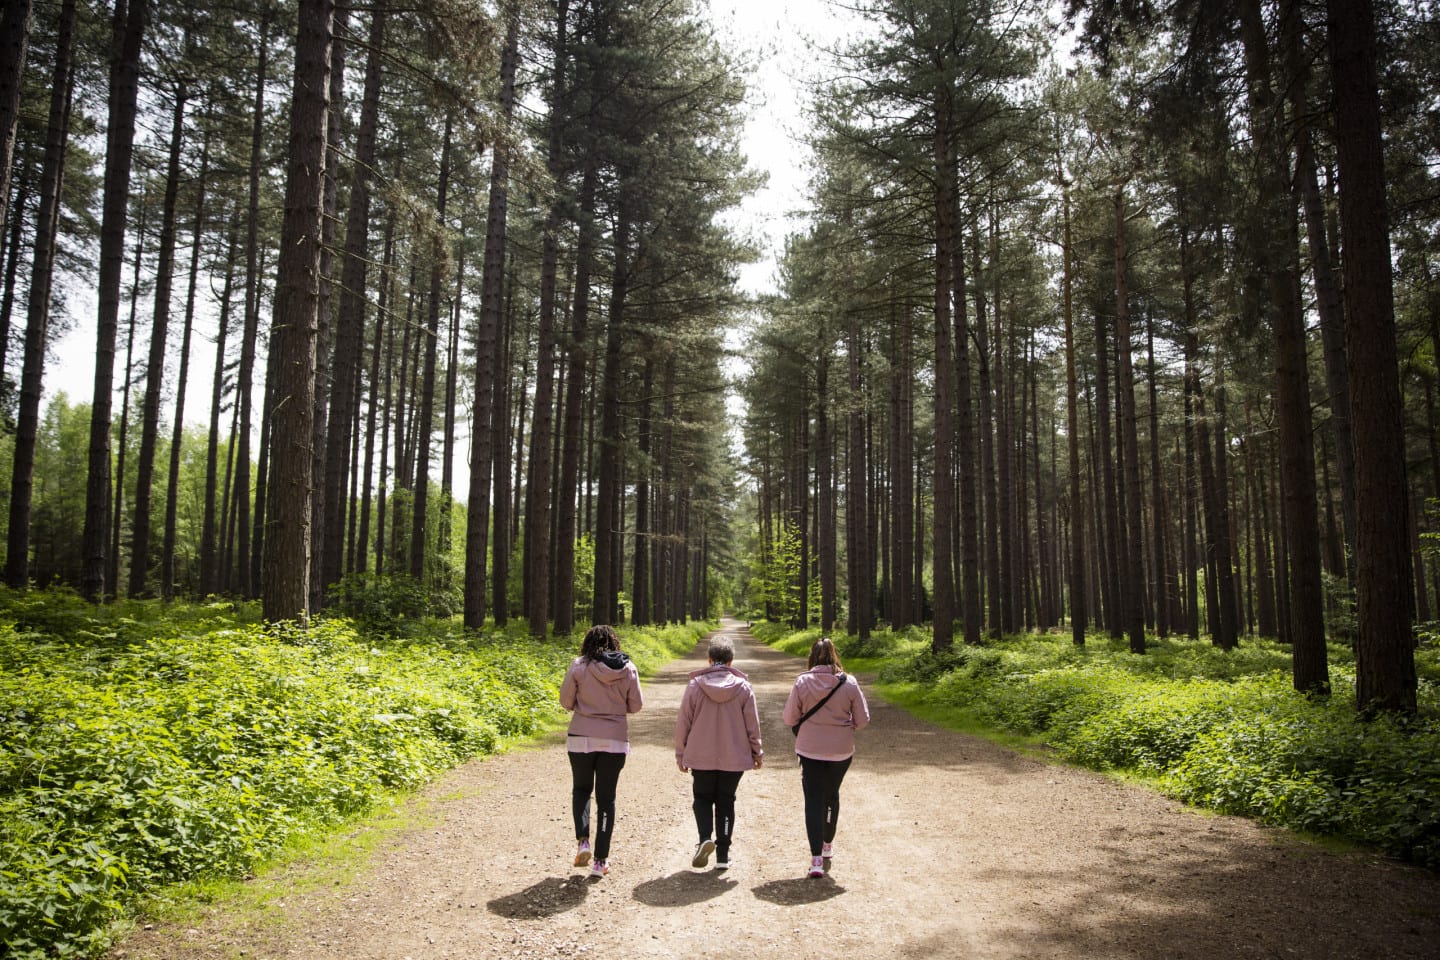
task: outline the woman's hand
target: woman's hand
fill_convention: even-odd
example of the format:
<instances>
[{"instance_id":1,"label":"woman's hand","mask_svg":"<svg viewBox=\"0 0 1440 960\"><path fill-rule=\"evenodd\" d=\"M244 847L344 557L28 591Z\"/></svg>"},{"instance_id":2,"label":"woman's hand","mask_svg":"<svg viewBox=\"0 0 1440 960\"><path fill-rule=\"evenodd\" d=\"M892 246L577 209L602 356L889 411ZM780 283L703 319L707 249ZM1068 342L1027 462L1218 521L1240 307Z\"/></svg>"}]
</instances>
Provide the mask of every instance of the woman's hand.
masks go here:
<instances>
[{"instance_id":1,"label":"woman's hand","mask_svg":"<svg viewBox=\"0 0 1440 960\"><path fill-rule=\"evenodd\" d=\"M683 761L677 760L677 768L683 773L688 773L690 769L683 765Z\"/></svg>"},{"instance_id":2,"label":"woman's hand","mask_svg":"<svg viewBox=\"0 0 1440 960\"><path fill-rule=\"evenodd\" d=\"M753 769L758 770L762 768L763 762L763 755L756 755L753 759Z\"/></svg>"}]
</instances>

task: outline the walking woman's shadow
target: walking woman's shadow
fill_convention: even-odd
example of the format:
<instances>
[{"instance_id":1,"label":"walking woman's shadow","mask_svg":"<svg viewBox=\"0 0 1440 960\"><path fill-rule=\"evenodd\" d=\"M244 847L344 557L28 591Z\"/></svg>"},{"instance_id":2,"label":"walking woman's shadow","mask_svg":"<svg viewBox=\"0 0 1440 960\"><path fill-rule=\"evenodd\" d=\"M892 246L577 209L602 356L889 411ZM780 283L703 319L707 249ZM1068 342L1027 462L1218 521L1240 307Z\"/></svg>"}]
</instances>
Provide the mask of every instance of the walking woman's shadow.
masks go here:
<instances>
[{"instance_id":1,"label":"walking woman's shadow","mask_svg":"<svg viewBox=\"0 0 1440 960\"><path fill-rule=\"evenodd\" d=\"M521 891L488 901L486 905L490 912L509 919L532 919L553 916L578 907L585 899L591 886L580 874L567 877L548 877Z\"/></svg>"},{"instance_id":2,"label":"walking woman's shadow","mask_svg":"<svg viewBox=\"0 0 1440 960\"><path fill-rule=\"evenodd\" d=\"M771 881L754 887L752 891L757 898L782 906L791 906L818 903L843 894L847 889L828 877L821 878L795 878Z\"/></svg>"},{"instance_id":3,"label":"walking woman's shadow","mask_svg":"<svg viewBox=\"0 0 1440 960\"><path fill-rule=\"evenodd\" d=\"M633 892L634 898L647 906L668 907L691 905L715 898L738 886L736 881L719 871L698 872L683 870L669 876L647 881L638 885Z\"/></svg>"}]
</instances>

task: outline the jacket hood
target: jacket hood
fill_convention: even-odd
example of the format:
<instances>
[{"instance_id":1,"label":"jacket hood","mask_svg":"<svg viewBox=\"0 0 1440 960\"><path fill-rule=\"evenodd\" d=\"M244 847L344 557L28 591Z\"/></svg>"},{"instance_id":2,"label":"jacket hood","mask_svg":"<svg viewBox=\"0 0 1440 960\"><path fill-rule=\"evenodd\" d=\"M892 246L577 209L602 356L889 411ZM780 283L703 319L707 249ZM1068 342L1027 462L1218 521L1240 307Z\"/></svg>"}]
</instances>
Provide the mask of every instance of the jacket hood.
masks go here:
<instances>
[{"instance_id":1,"label":"jacket hood","mask_svg":"<svg viewBox=\"0 0 1440 960\"><path fill-rule=\"evenodd\" d=\"M744 673L728 665L722 664L714 664L707 667L691 672L689 676L705 694L711 700L718 703L728 702L736 697L746 688L748 679Z\"/></svg>"},{"instance_id":2,"label":"jacket hood","mask_svg":"<svg viewBox=\"0 0 1440 960\"><path fill-rule=\"evenodd\" d=\"M625 676L631 661L625 653L618 651L604 651L591 660L589 666L589 671L604 683L615 683Z\"/></svg>"}]
</instances>

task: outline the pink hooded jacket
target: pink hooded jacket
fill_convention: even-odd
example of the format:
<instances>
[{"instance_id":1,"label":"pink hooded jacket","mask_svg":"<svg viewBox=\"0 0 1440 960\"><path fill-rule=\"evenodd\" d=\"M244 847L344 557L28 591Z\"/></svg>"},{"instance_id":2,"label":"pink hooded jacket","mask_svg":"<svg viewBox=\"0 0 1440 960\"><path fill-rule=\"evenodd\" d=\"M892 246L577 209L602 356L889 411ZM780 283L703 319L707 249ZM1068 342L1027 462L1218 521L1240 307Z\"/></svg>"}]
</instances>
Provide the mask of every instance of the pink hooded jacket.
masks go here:
<instances>
[{"instance_id":1,"label":"pink hooded jacket","mask_svg":"<svg viewBox=\"0 0 1440 960\"><path fill-rule=\"evenodd\" d=\"M763 754L757 707L751 685L744 673L727 664L714 664L692 672L678 714L675 733L675 751L677 762L683 767L694 770L748 771L754 768L754 761Z\"/></svg>"},{"instance_id":2,"label":"pink hooded jacket","mask_svg":"<svg viewBox=\"0 0 1440 960\"><path fill-rule=\"evenodd\" d=\"M572 662L562 683L559 696L562 707L574 713L568 729L568 734L624 741L628 741L628 714L639 712L643 704L636 667L623 653L607 652L592 661L580 656Z\"/></svg>"},{"instance_id":3,"label":"pink hooded jacket","mask_svg":"<svg viewBox=\"0 0 1440 960\"><path fill-rule=\"evenodd\" d=\"M795 746L796 754L810 759L833 761L844 760L854 754L854 732L866 726L870 719L867 704L856 680L847 674L844 689L837 690L823 706L800 727ZM821 664L796 678L783 712L783 723L792 727L808 711L838 685L837 670L833 665Z\"/></svg>"}]
</instances>

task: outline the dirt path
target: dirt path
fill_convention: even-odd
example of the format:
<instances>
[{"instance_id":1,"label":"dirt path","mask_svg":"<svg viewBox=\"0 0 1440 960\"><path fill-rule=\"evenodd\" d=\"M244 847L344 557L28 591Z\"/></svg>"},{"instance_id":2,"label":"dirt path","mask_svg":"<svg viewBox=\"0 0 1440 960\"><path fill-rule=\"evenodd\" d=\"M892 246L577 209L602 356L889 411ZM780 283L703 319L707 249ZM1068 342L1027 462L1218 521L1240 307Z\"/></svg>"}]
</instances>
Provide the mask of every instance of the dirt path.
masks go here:
<instances>
[{"instance_id":1,"label":"dirt path","mask_svg":"<svg viewBox=\"0 0 1440 960\"><path fill-rule=\"evenodd\" d=\"M723 628L737 643L736 666L750 675L759 699L768 764L743 778L738 796L733 869L723 874L688 867L694 838L687 777L674 768L673 721L688 671L704 663L704 645L645 684L646 709L630 721L633 750L621 779L610 876L597 882L573 867L567 766L561 741L465 765L421 795L435 823L394 838L354 878L318 889L286 873L257 882L295 886L263 916L233 917L221 906L195 928L141 930L114 953L127 958L300 958L323 960L537 957L742 957L746 960L848 957L1081 958L1440 958L1440 877L1370 857L1337 856L1240 819L1205 816L1149 792L1088 773L1023 758L985 742L930 726L870 696L873 725L859 736L858 756L845 783L835 858L828 878L808 881L798 768L779 713L800 662L753 641L733 620Z\"/></svg>"}]
</instances>

